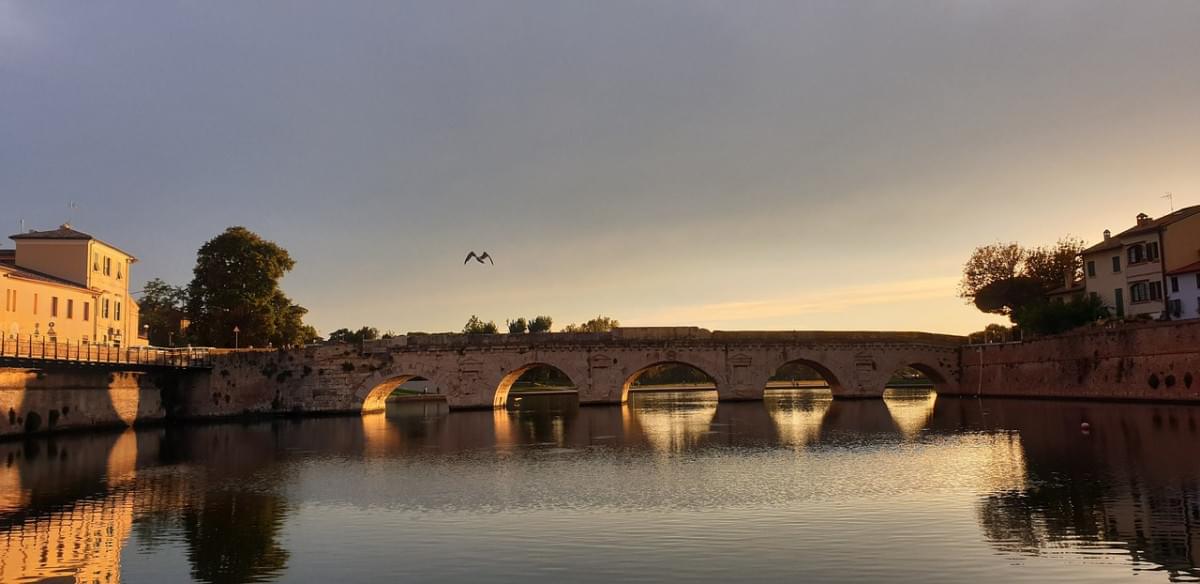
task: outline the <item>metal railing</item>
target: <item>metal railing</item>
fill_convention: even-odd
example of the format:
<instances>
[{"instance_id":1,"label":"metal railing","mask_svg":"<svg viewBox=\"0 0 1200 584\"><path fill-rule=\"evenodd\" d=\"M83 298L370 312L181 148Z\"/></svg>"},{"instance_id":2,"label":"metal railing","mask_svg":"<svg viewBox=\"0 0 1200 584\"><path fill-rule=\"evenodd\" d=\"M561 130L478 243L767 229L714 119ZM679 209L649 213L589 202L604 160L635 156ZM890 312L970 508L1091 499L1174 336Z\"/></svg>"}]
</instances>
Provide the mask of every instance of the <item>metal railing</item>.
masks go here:
<instances>
[{"instance_id":1,"label":"metal railing","mask_svg":"<svg viewBox=\"0 0 1200 584\"><path fill-rule=\"evenodd\" d=\"M39 337L15 335L10 337L0 336L0 358L83 364L125 365L155 367L194 368L212 367L208 348L115 347L97 344L74 342L57 342L44 336Z\"/></svg>"}]
</instances>

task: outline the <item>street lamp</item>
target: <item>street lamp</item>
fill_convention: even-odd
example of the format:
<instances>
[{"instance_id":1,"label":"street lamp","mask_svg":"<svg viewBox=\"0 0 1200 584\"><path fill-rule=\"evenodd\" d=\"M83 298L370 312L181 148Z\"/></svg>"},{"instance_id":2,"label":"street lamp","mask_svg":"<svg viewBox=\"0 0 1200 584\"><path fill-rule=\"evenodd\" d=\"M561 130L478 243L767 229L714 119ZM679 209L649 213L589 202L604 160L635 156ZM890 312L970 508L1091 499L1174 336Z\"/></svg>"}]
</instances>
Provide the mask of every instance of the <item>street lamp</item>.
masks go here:
<instances>
[{"instance_id":1,"label":"street lamp","mask_svg":"<svg viewBox=\"0 0 1200 584\"><path fill-rule=\"evenodd\" d=\"M233 332L235 336L235 349L239 349L239 337L240 329L236 324L233 328Z\"/></svg>"}]
</instances>

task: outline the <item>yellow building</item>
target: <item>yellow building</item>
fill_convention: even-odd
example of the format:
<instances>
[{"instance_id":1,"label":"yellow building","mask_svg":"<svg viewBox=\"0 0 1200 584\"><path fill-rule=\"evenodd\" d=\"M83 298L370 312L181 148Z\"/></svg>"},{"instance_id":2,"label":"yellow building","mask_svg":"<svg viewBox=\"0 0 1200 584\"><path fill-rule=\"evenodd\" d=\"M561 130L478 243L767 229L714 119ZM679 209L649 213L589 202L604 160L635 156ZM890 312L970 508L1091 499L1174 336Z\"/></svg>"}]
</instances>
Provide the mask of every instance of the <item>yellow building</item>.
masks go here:
<instances>
[{"instance_id":1,"label":"yellow building","mask_svg":"<svg viewBox=\"0 0 1200 584\"><path fill-rule=\"evenodd\" d=\"M64 224L58 230L32 231L11 236L16 249L0 251L0 288L5 294L0 310L0 334L8 339L31 338L36 342L87 343L111 346L147 345L139 330L138 306L129 292L130 269L136 258L114 246Z\"/></svg>"},{"instance_id":2,"label":"yellow building","mask_svg":"<svg viewBox=\"0 0 1200 584\"><path fill-rule=\"evenodd\" d=\"M1184 293L1180 285L1179 272L1200 261L1200 204L1175 211L1156 219L1140 213L1136 218L1136 225L1115 235L1106 230L1102 241L1084 250L1085 283L1087 292L1099 297L1118 317L1139 316L1160 317L1167 311L1171 293ZM1177 316L1184 317L1182 308Z\"/></svg>"}]
</instances>

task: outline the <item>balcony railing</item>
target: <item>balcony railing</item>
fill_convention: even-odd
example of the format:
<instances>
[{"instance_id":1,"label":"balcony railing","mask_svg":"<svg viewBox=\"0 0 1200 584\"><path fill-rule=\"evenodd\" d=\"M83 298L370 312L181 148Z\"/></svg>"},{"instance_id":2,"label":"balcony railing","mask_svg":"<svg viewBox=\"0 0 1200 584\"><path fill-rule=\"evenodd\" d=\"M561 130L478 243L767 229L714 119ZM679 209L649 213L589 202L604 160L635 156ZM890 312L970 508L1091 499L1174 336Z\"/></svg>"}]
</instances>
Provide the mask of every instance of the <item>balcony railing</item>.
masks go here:
<instances>
[{"instance_id":1,"label":"balcony railing","mask_svg":"<svg viewBox=\"0 0 1200 584\"><path fill-rule=\"evenodd\" d=\"M187 368L201 368L212 367L208 348L117 347L88 343L56 342L44 336L37 337L16 335L11 337L0 336L0 358L83 364L127 365L154 367Z\"/></svg>"}]
</instances>

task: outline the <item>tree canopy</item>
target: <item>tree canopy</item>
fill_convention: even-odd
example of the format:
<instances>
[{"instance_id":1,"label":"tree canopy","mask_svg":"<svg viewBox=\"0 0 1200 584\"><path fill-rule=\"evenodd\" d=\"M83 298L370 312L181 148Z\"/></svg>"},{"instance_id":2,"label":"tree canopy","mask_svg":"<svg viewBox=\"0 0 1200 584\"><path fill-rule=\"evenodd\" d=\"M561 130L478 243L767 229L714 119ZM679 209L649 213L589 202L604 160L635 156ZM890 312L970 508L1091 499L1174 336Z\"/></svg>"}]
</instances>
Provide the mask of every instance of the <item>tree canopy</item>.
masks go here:
<instances>
[{"instance_id":1,"label":"tree canopy","mask_svg":"<svg viewBox=\"0 0 1200 584\"><path fill-rule=\"evenodd\" d=\"M364 326L356 330L352 330L345 328L338 329L330 333L328 337L328 342L341 343L360 344L365 341L374 340L380 338L379 331L376 327Z\"/></svg>"},{"instance_id":2,"label":"tree canopy","mask_svg":"<svg viewBox=\"0 0 1200 584\"><path fill-rule=\"evenodd\" d=\"M974 304L981 311L990 313L1007 315L1012 313L1015 309L1028 304L1042 300L1046 291L1043 283L1034 278L1027 276L1017 276L1011 278L995 281L979 289L974 298Z\"/></svg>"},{"instance_id":3,"label":"tree canopy","mask_svg":"<svg viewBox=\"0 0 1200 584\"><path fill-rule=\"evenodd\" d=\"M552 326L552 319L550 316L540 315L532 319L528 323L528 330L530 333L549 332Z\"/></svg>"},{"instance_id":4,"label":"tree canopy","mask_svg":"<svg viewBox=\"0 0 1200 584\"><path fill-rule=\"evenodd\" d=\"M597 315L597 317L589 320L582 324L571 324L564 327L563 332L607 332L619 326L619 321L609 317Z\"/></svg>"},{"instance_id":5,"label":"tree canopy","mask_svg":"<svg viewBox=\"0 0 1200 584\"><path fill-rule=\"evenodd\" d=\"M1035 287L1030 283L1035 283L1042 293L1064 285L1068 272L1074 280L1083 274L1080 254L1084 248L1084 241L1068 236L1049 246L1025 248L1016 243L998 243L977 247L966 262L959 288L959 295L978 306L982 311L1009 314L1014 307L1011 301L1021 298L1029 299L1027 293ZM982 303L978 297L982 293L984 297ZM1008 284L997 284L1006 281L1014 281Z\"/></svg>"},{"instance_id":6,"label":"tree canopy","mask_svg":"<svg viewBox=\"0 0 1200 584\"><path fill-rule=\"evenodd\" d=\"M464 334L494 334L498 333L498 328L494 321L483 322L477 315L472 315L464 326L463 331Z\"/></svg>"},{"instance_id":7,"label":"tree canopy","mask_svg":"<svg viewBox=\"0 0 1200 584\"><path fill-rule=\"evenodd\" d=\"M183 287L171 285L159 278L153 278L144 285L141 298L138 302L141 322L148 329L150 345L165 346L174 342L179 334L180 321L185 318L184 310L187 305L187 290ZM183 343L184 338L177 339Z\"/></svg>"},{"instance_id":8,"label":"tree canopy","mask_svg":"<svg viewBox=\"0 0 1200 584\"><path fill-rule=\"evenodd\" d=\"M305 344L319 338L315 329L302 322L307 310L291 301L279 288L279 280L296 265L286 250L241 226L230 228L207 242L199 249L193 279L188 287L187 311L192 318L190 330L196 343L217 346L233 346L235 338L234 327L238 329L237 337L241 346L279 346Z\"/></svg>"},{"instance_id":9,"label":"tree canopy","mask_svg":"<svg viewBox=\"0 0 1200 584\"><path fill-rule=\"evenodd\" d=\"M526 319L522 317L516 318L518 319L506 321L509 334L524 334L528 327Z\"/></svg>"}]
</instances>

